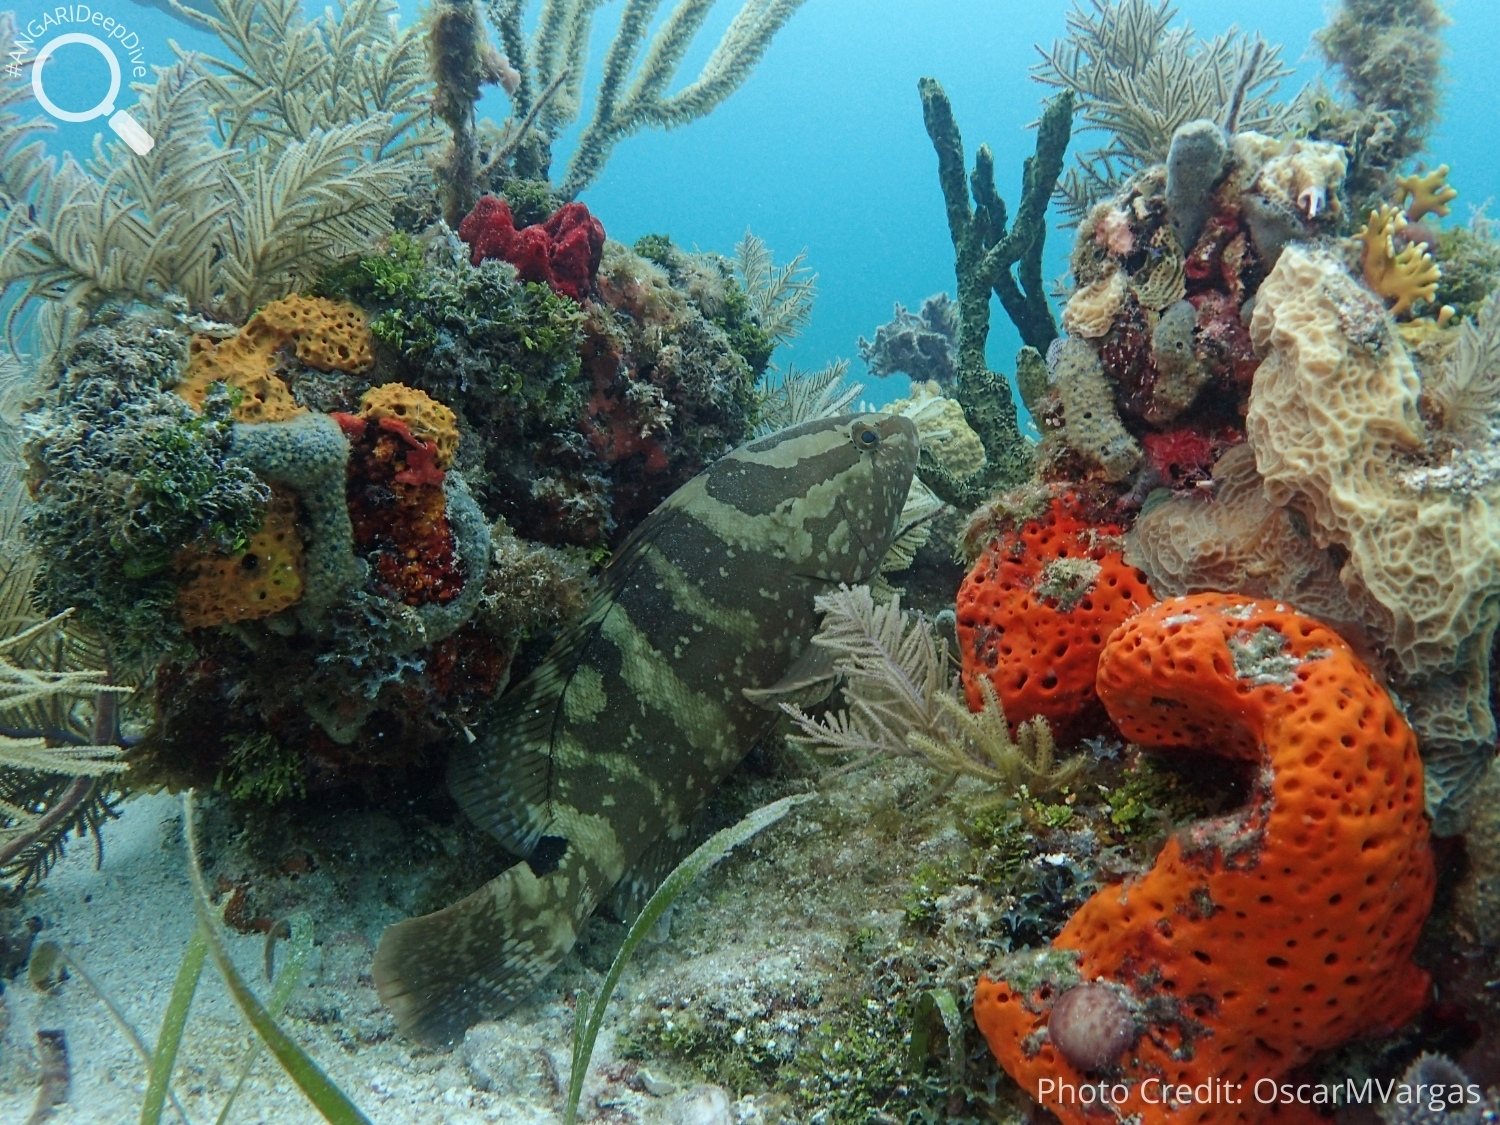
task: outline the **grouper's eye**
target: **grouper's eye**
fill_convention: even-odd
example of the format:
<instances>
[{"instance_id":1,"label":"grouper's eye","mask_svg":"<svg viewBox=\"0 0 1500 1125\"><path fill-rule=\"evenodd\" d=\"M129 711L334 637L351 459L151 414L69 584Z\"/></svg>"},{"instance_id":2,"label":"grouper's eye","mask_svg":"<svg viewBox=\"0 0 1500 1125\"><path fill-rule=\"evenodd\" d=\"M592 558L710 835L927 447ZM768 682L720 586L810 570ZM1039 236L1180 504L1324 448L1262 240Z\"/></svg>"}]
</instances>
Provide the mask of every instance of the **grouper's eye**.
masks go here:
<instances>
[{"instance_id":1,"label":"grouper's eye","mask_svg":"<svg viewBox=\"0 0 1500 1125\"><path fill-rule=\"evenodd\" d=\"M862 451L869 451L875 449L881 441L881 436L878 430L871 424L864 422L855 422L851 428L851 439L858 449Z\"/></svg>"}]
</instances>

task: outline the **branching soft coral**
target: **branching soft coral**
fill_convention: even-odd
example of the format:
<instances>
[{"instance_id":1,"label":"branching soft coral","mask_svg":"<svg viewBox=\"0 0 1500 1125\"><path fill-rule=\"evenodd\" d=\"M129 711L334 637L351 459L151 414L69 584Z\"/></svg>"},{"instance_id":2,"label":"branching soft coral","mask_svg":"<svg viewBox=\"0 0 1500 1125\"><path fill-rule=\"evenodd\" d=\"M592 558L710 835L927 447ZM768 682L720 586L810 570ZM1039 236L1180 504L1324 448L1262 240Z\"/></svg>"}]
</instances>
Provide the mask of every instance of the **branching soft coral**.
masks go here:
<instances>
[{"instance_id":1,"label":"branching soft coral","mask_svg":"<svg viewBox=\"0 0 1500 1125\"><path fill-rule=\"evenodd\" d=\"M844 678L843 696L849 707L816 720L794 704L780 704L801 730L790 739L824 753L862 753L855 766L882 756L917 758L947 777L971 776L994 786L1003 799L1024 783L1034 794L1055 790L1076 775L1080 762L1054 763L1055 746L1045 720L1023 723L1014 738L992 687L986 692L983 709L973 714L958 693L946 639L939 639L921 616L902 612L898 597L877 605L868 587L860 586L817 598L817 607L826 616L813 643L832 652L832 672Z\"/></svg>"},{"instance_id":2,"label":"branching soft coral","mask_svg":"<svg viewBox=\"0 0 1500 1125\"><path fill-rule=\"evenodd\" d=\"M104 660L96 645L81 641L64 614L24 627L0 642L0 749L0 872L20 888L40 877L60 853L63 839L76 830L97 833L101 823L111 815L111 796L119 790L109 779L126 769L114 740L116 698L132 689L110 682L109 674L86 666Z\"/></svg>"},{"instance_id":3,"label":"branching soft coral","mask_svg":"<svg viewBox=\"0 0 1500 1125\"><path fill-rule=\"evenodd\" d=\"M940 696L938 701L955 728L950 737L938 739L918 731L908 734L908 744L921 751L940 772L977 778L1007 795L1023 785L1034 795L1045 796L1076 778L1086 760L1080 756L1061 763L1055 761L1056 748L1049 723L1039 716L1021 723L1014 737L993 686L986 680L980 684L985 703L977 714L952 694Z\"/></svg>"},{"instance_id":4,"label":"branching soft coral","mask_svg":"<svg viewBox=\"0 0 1500 1125\"><path fill-rule=\"evenodd\" d=\"M736 246L736 274L761 327L776 345L797 336L810 319L816 292L817 275L804 266L807 250L802 250L786 263L777 266L765 241L747 230L745 236Z\"/></svg>"},{"instance_id":5,"label":"branching soft coral","mask_svg":"<svg viewBox=\"0 0 1500 1125\"><path fill-rule=\"evenodd\" d=\"M1397 251L1395 238L1409 225L1406 218L1395 206L1384 205L1370 213L1369 221L1354 235L1363 243L1362 262L1365 279L1373 290L1385 299L1395 301L1390 310L1395 317L1409 314L1418 300L1433 301L1442 274L1426 243L1413 243Z\"/></svg>"},{"instance_id":6,"label":"branching soft coral","mask_svg":"<svg viewBox=\"0 0 1500 1125\"><path fill-rule=\"evenodd\" d=\"M898 596L882 605L876 603L868 586L856 586L816 598L816 608L825 615L814 644L831 652L832 671L845 679L844 695L850 709L815 720L794 704L781 704L803 732L792 740L828 753L860 753L866 755L916 756L907 739L912 731L939 737L946 733L947 713L938 700L953 693L954 673L946 639L938 639L922 617L902 613Z\"/></svg>"},{"instance_id":7,"label":"branching soft coral","mask_svg":"<svg viewBox=\"0 0 1500 1125\"><path fill-rule=\"evenodd\" d=\"M775 36L805 0L745 0L694 79L684 81L678 70L715 4L698 0L676 4L665 19L656 19L661 0L628 0L603 61L602 74L590 118L583 126L558 193L571 201L598 177L617 142L647 127L680 127L708 114L748 79ZM530 19L530 0L484 0L509 64L515 68L515 88L510 94L513 112L504 125L503 142L512 146L508 171L523 179L546 178L552 159L552 145L579 119L584 100L584 77L593 70L585 58L600 0L547 0Z\"/></svg>"},{"instance_id":8,"label":"branching soft coral","mask_svg":"<svg viewBox=\"0 0 1500 1125\"><path fill-rule=\"evenodd\" d=\"M1445 364L1424 386L1424 391L1437 413L1442 429L1457 440L1469 445L1488 445L1500 439L1500 295L1492 295L1480 309L1476 319L1464 321L1456 345Z\"/></svg>"},{"instance_id":9,"label":"branching soft coral","mask_svg":"<svg viewBox=\"0 0 1500 1125\"><path fill-rule=\"evenodd\" d=\"M1284 132L1290 120L1290 108L1273 100L1280 79L1290 74L1277 46L1267 46L1233 28L1209 41L1198 40L1190 26L1170 27L1178 11L1166 0L1078 0L1067 16L1068 37L1041 51L1043 61L1033 68L1037 81L1077 93L1085 128L1106 131L1110 138L1103 146L1080 155L1059 186L1059 199L1070 217L1080 221L1094 204L1137 170L1166 159L1172 136L1181 125L1203 117L1223 122L1242 78L1244 94L1238 108L1238 127L1272 133Z\"/></svg>"},{"instance_id":10,"label":"branching soft coral","mask_svg":"<svg viewBox=\"0 0 1500 1125\"><path fill-rule=\"evenodd\" d=\"M93 309L112 297L158 301L169 292L181 293L195 311L241 320L261 304L310 281L330 263L369 245L389 228L391 207L408 185L414 152L432 135L420 120L427 111L418 34L396 27L393 0L358 0L307 20L297 0L211 0L179 10L222 38L228 58L189 56L161 70L133 112L158 144L144 157L117 141L100 147L88 162L40 160L28 140L43 124L8 114L0 123L0 195L14 194L32 205L8 208L0 228L0 287L20 294L9 315L32 312L32 299Z\"/></svg>"}]
</instances>

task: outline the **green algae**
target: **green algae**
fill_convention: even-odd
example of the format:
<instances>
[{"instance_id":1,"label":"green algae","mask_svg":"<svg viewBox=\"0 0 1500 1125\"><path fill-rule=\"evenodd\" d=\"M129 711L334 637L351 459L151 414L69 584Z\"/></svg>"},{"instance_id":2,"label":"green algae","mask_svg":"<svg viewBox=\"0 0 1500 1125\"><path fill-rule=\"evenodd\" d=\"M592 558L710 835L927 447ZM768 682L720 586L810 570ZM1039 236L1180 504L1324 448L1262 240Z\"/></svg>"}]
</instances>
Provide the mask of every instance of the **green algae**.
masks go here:
<instances>
[{"instance_id":1,"label":"green algae","mask_svg":"<svg viewBox=\"0 0 1500 1125\"><path fill-rule=\"evenodd\" d=\"M270 490L232 450L234 396L221 383L209 389L201 413L167 390L186 361L186 338L152 314L123 312L105 316L69 353L54 401L26 417L26 453L34 503L26 531L41 560L34 601L53 612L75 606L80 623L98 630L125 654L158 654L181 639L181 627L175 613L176 587L170 572L177 553L186 548L234 553L260 528Z\"/></svg>"},{"instance_id":2,"label":"green algae","mask_svg":"<svg viewBox=\"0 0 1500 1125\"><path fill-rule=\"evenodd\" d=\"M256 802L269 807L306 796L306 764L300 752L282 746L271 732L227 736L225 741L229 749L215 786L238 802Z\"/></svg>"}]
</instances>

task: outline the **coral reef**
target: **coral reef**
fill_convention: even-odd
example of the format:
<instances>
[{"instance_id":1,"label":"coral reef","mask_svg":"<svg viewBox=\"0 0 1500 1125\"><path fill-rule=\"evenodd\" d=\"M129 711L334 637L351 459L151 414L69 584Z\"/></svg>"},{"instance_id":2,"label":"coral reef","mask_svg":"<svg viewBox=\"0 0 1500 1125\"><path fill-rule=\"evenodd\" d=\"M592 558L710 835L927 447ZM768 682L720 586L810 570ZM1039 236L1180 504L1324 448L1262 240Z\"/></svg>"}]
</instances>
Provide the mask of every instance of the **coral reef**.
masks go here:
<instances>
[{"instance_id":1,"label":"coral reef","mask_svg":"<svg viewBox=\"0 0 1500 1125\"><path fill-rule=\"evenodd\" d=\"M1489 658L1500 613L1500 551L1490 492L1417 491L1403 484L1395 467L1424 450L1424 430L1418 412L1419 377L1404 347L1389 331L1382 307L1344 271L1338 258L1315 250L1289 247L1260 291L1251 330L1263 358L1250 397L1246 425L1268 501L1297 510L1317 545L1336 544L1348 554L1341 574L1371 635L1389 648L1392 665L1402 677L1434 785L1445 798L1455 795L1487 760L1495 729L1489 698Z\"/></svg>"},{"instance_id":2,"label":"coral reef","mask_svg":"<svg viewBox=\"0 0 1500 1125\"><path fill-rule=\"evenodd\" d=\"M1261 1078L1278 1079L1323 1050L1408 1020L1427 1003L1428 977L1409 960L1432 900L1434 876L1422 806L1422 769L1413 735L1389 697L1335 633L1274 603L1207 594L1160 603L1126 623L1111 638L1099 662L1099 694L1124 735L1147 746L1242 760L1255 771L1249 804L1228 816L1189 826L1170 840L1150 872L1124 886L1104 888L1076 913L1048 950L1015 955L978 984L975 1019L1006 1070L1066 1123L1087 1121L1088 1108L1059 1090L1059 1082L1081 1088L1093 1073L1124 1089L1110 1098L1114 1110L1153 1123L1175 1119L1162 1088L1221 1079L1249 1086ZM1245 1096L1231 1112L1233 1121L1272 1120L1270 1107ZM1105 1027L1078 1028L1085 1005Z\"/></svg>"},{"instance_id":3,"label":"coral reef","mask_svg":"<svg viewBox=\"0 0 1500 1125\"><path fill-rule=\"evenodd\" d=\"M270 496L266 483L235 447L231 395L222 385L208 390L199 412L164 388L174 383L187 360L186 339L155 313L131 312L107 317L83 335L67 355L57 390L44 407L26 417L26 455L34 505L26 529L40 559L35 598L50 613L76 606L80 622L98 630L125 654L158 653L180 635L175 610L177 594L171 566L182 548L239 553L260 528Z\"/></svg>"},{"instance_id":4,"label":"coral reef","mask_svg":"<svg viewBox=\"0 0 1500 1125\"><path fill-rule=\"evenodd\" d=\"M860 336L858 343L859 356L867 364L872 375L882 377L900 373L908 375L916 382L930 381L947 390L956 382L959 317L954 302L944 292L925 299L918 314L914 315L898 302L891 321L878 327L873 343Z\"/></svg>"},{"instance_id":5,"label":"coral reef","mask_svg":"<svg viewBox=\"0 0 1500 1125\"><path fill-rule=\"evenodd\" d=\"M486 259L500 259L514 264L521 281L546 283L555 291L581 302L589 291L598 272L605 239L604 229L583 204L571 203L564 206L542 223L517 229L508 203L494 196L484 196L458 226L458 235L471 246L474 266Z\"/></svg>"},{"instance_id":6,"label":"coral reef","mask_svg":"<svg viewBox=\"0 0 1500 1125\"><path fill-rule=\"evenodd\" d=\"M985 144L978 149L972 178L966 175L962 141L947 94L936 80L924 77L919 83L926 129L936 151L955 257L959 312L955 396L984 445L988 466L981 480L957 482L935 475L930 485L956 507L973 507L996 489L1016 485L1030 472L1031 444L1020 433L1014 401L1006 382L988 369L984 353L989 327L990 293L995 292L1027 345L1044 351L1056 336L1055 321L1042 286L1041 261L1045 238L1045 212L1071 133L1073 98L1067 92L1048 103L1038 128L1035 155L1024 164L1022 200L1012 223L994 184L993 157Z\"/></svg>"},{"instance_id":7,"label":"coral reef","mask_svg":"<svg viewBox=\"0 0 1500 1125\"><path fill-rule=\"evenodd\" d=\"M1016 720L1042 715L1063 739L1096 733L1103 723L1093 681L1100 651L1111 630L1156 600L1141 574L1120 558L1120 527L1091 517L1083 498L1065 493L1053 497L1036 517L1001 524L957 592L957 630L964 685L971 709L982 704L981 680L993 685L1005 714Z\"/></svg>"},{"instance_id":8,"label":"coral reef","mask_svg":"<svg viewBox=\"0 0 1500 1125\"><path fill-rule=\"evenodd\" d=\"M382 355L372 376L418 388L456 413L458 433L481 433L483 440L461 445L456 461L486 512L505 519L518 535L545 543L603 547L616 542L663 498L713 459L750 435L759 399L755 372L735 344L755 351L762 366L769 357L768 337L754 328L746 296L726 259L713 255L688 255L665 243L656 248L667 269L614 242L605 242L598 265L599 300L581 305L541 284L520 281L511 265L498 261L471 262L471 250L453 238L439 238L423 249L407 239L394 239L387 252L350 263L325 277L321 290L365 307Z\"/></svg>"},{"instance_id":9,"label":"coral reef","mask_svg":"<svg viewBox=\"0 0 1500 1125\"><path fill-rule=\"evenodd\" d=\"M602 240L602 229L578 204L539 226L550 284L524 281L510 262L473 260L473 250L440 228L422 243L403 235L327 271L313 294L269 301L238 331L184 310L104 318L67 354L50 407L31 416L30 457L40 503L34 531L58 589L92 622L90 594L109 611L96 622L121 649L158 661L153 699L159 718L130 756L141 784L218 786L242 803L276 803L354 784L393 793L403 777L428 785L450 739L582 608L589 570L683 479L751 434L762 398L738 340L764 366L772 344L730 259L655 246L665 268ZM120 591L61 512L65 493L81 501L67 519L88 519L122 559ZM793 331L808 294L795 263L767 307L783 309L782 336ZM98 495L99 486L161 489L179 508L167 513ZM162 529L118 535L82 509L97 500L117 519L149 520ZM588 546L587 559L559 556L545 544ZM71 426L92 451L81 461L64 433ZM91 470L108 442L121 467ZM88 405L101 394L120 406L115 417ZM492 545L489 524L499 514L504 544ZM65 535L72 550L51 550L51 537ZM146 458L159 438L170 455Z\"/></svg>"},{"instance_id":10,"label":"coral reef","mask_svg":"<svg viewBox=\"0 0 1500 1125\"><path fill-rule=\"evenodd\" d=\"M1135 172L1167 160L1176 133L1190 123L1203 144L1197 179L1212 171L1213 122L1232 133L1237 128L1283 133L1292 122L1292 110L1272 100L1280 80L1292 72L1281 61L1279 48L1247 37L1234 28L1209 41L1198 41L1189 25L1169 28L1178 11L1165 0L1090 0L1087 7L1079 0L1067 15L1068 37L1043 50L1033 76L1046 85L1074 93L1086 128L1109 132L1107 144L1080 155L1059 186L1060 203L1076 222ZM1216 175L1210 175L1196 190L1209 188Z\"/></svg>"}]
</instances>

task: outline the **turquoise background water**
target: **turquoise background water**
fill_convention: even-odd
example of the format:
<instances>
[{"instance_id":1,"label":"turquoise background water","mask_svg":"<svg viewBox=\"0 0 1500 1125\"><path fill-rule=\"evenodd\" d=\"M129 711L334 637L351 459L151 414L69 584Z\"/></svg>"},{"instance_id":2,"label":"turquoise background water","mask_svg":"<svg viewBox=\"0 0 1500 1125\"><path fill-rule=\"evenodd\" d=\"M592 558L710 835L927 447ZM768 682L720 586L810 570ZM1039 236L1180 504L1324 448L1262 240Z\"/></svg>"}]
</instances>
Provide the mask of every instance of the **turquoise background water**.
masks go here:
<instances>
[{"instance_id":1,"label":"turquoise background water","mask_svg":"<svg viewBox=\"0 0 1500 1125\"><path fill-rule=\"evenodd\" d=\"M782 260L804 247L818 276L819 297L811 326L777 361L811 367L843 355L862 373L854 342L888 319L895 300L914 306L931 293L954 289L951 252L932 149L923 129L915 82L921 74L939 78L950 93L970 156L981 141L993 147L1001 192L1015 205L1022 159L1032 150L1031 123L1047 90L1029 77L1037 45L1063 36L1069 2L1051 0L809 0L777 38L750 82L708 118L669 133L645 132L620 143L600 180L582 196L613 236L628 242L651 231L668 233L682 245L729 252L748 227L765 239ZM1500 5L1493 0L1449 0L1450 77L1443 126L1431 141L1432 163L1448 162L1461 195L1452 223L1500 192L1500 153L1491 139L1500 121L1500 87L1493 60L1500 41ZM1288 96L1320 72L1309 38L1326 19L1320 5L1299 0L1181 0L1178 15L1206 38L1236 23L1283 45L1285 59L1299 70L1282 88ZM154 64L171 62L170 37L186 49L215 50L215 42L154 9L113 0L100 6L138 27ZM101 62L83 47L64 59L72 84L51 95L69 109L87 104L107 79ZM736 0L722 0L682 69L691 77L737 9ZM991 340L991 365L1009 372L1018 340L997 305ZM591 61L596 72L622 5L616 1L598 13ZM1048 275L1065 271L1069 233L1054 231L1048 246ZM60 131L55 144L86 152L94 132L90 125ZM879 402L904 391L904 379L869 385L866 397ZM481 107L498 120L506 114L507 100L497 91ZM402 20L416 18L418 5L405 4ZM556 151L565 156L572 138L563 138ZM41 11L19 4L22 15Z\"/></svg>"}]
</instances>

